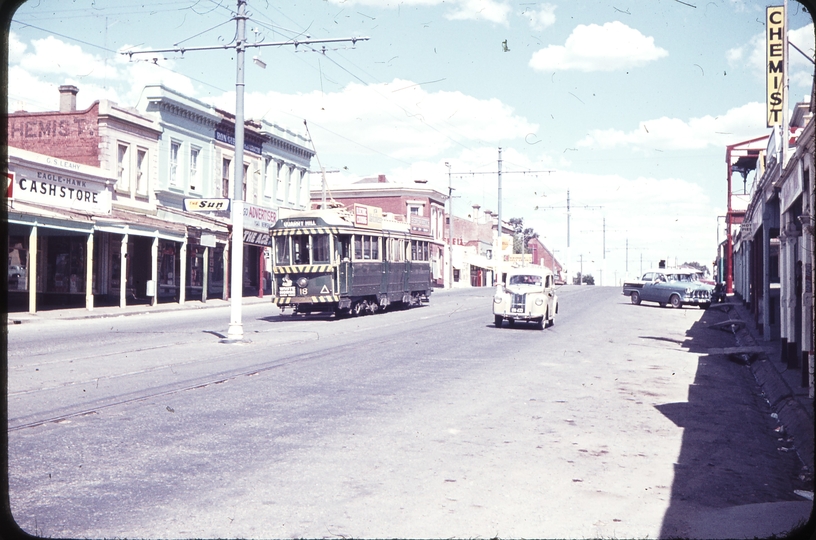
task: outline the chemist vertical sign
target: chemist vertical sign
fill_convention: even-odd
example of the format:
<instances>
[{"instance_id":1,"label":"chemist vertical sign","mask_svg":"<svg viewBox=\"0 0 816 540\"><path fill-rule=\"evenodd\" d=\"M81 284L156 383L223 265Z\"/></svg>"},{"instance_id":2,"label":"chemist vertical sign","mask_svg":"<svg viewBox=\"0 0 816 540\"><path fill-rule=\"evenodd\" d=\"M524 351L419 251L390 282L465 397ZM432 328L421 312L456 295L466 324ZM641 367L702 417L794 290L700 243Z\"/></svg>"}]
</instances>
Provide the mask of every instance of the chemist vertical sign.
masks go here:
<instances>
[{"instance_id":1,"label":"chemist vertical sign","mask_svg":"<svg viewBox=\"0 0 816 540\"><path fill-rule=\"evenodd\" d=\"M786 55L785 38L786 29L785 24L786 19L783 6L771 6L766 8L766 80L767 84L766 95L766 109L767 127L774 127L782 124L784 103Z\"/></svg>"}]
</instances>

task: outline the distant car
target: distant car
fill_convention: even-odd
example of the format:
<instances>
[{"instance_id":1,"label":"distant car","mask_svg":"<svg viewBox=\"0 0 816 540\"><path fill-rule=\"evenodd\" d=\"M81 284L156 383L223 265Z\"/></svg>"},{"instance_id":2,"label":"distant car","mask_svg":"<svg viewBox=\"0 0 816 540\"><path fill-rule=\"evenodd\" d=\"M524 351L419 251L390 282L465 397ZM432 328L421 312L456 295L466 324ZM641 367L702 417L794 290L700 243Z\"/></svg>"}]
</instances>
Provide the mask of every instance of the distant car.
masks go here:
<instances>
[{"instance_id":1,"label":"distant car","mask_svg":"<svg viewBox=\"0 0 816 540\"><path fill-rule=\"evenodd\" d=\"M696 272L685 269L662 269L646 272L640 280L624 283L622 294L630 297L632 304L639 305L642 301L657 302L662 308L669 304L675 308L679 308L685 305L695 305L706 310L711 304L714 287L701 282Z\"/></svg>"},{"instance_id":2,"label":"distant car","mask_svg":"<svg viewBox=\"0 0 816 540\"><path fill-rule=\"evenodd\" d=\"M493 300L494 323L497 328L501 328L503 321L507 320L509 325L513 326L516 321L532 322L542 329L553 325L558 309L558 300L555 290L555 282L552 272L546 268L534 267L513 268L507 273L506 284L499 284Z\"/></svg>"}]
</instances>

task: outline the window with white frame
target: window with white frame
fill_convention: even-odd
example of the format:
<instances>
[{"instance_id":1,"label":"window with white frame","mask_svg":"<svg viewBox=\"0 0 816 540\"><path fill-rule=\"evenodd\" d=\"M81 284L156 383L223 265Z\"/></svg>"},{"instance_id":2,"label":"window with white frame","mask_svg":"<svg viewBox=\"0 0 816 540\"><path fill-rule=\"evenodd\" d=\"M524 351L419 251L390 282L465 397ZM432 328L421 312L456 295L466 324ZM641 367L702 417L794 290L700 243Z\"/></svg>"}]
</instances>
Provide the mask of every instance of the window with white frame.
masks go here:
<instances>
[{"instance_id":1,"label":"window with white frame","mask_svg":"<svg viewBox=\"0 0 816 540\"><path fill-rule=\"evenodd\" d=\"M231 160L227 158L222 158L222 170L221 193L222 198L231 198L230 185L230 180Z\"/></svg>"},{"instance_id":2,"label":"window with white frame","mask_svg":"<svg viewBox=\"0 0 816 540\"><path fill-rule=\"evenodd\" d=\"M292 207L296 204L298 192L298 175L299 171L296 170L294 166L287 167L288 171L288 185L287 189L288 197L288 202Z\"/></svg>"},{"instance_id":3,"label":"window with white frame","mask_svg":"<svg viewBox=\"0 0 816 540\"><path fill-rule=\"evenodd\" d=\"M148 196L148 185L149 181L148 172L149 163L148 156L148 149L139 148L137 151L136 174L136 195L144 197Z\"/></svg>"},{"instance_id":4,"label":"window with white frame","mask_svg":"<svg viewBox=\"0 0 816 540\"><path fill-rule=\"evenodd\" d=\"M175 141L171 141L170 148L170 155L169 180L170 186L178 186L178 165L179 155L181 143Z\"/></svg>"},{"instance_id":5,"label":"window with white frame","mask_svg":"<svg viewBox=\"0 0 816 540\"><path fill-rule=\"evenodd\" d=\"M117 190L124 192L129 193L130 189L130 177L129 162L130 158L129 145L124 143L118 143L117 154L117 181L116 186Z\"/></svg>"},{"instance_id":6,"label":"window with white frame","mask_svg":"<svg viewBox=\"0 0 816 540\"><path fill-rule=\"evenodd\" d=\"M264 169L263 172L263 192L265 197L273 197L274 193L274 183L276 179L273 173L276 169L274 160L269 157L265 157L263 164Z\"/></svg>"},{"instance_id":7,"label":"window with white frame","mask_svg":"<svg viewBox=\"0 0 816 540\"><path fill-rule=\"evenodd\" d=\"M309 191L310 178L307 171L304 169L300 169L300 195L298 203L301 207L309 208L310 198L310 189Z\"/></svg>"},{"instance_id":8,"label":"window with white frame","mask_svg":"<svg viewBox=\"0 0 816 540\"><path fill-rule=\"evenodd\" d=\"M243 167L243 171L242 194L242 199L243 201L247 201L247 184L248 168L248 164L244 164Z\"/></svg>"},{"instance_id":9,"label":"window with white frame","mask_svg":"<svg viewBox=\"0 0 816 540\"><path fill-rule=\"evenodd\" d=\"M282 161L276 161L276 199L281 202L285 200L285 179L284 177L285 173L288 169Z\"/></svg>"},{"instance_id":10,"label":"window with white frame","mask_svg":"<svg viewBox=\"0 0 816 540\"><path fill-rule=\"evenodd\" d=\"M192 146L190 148L190 159L189 182L189 189L194 191L200 189L200 173L199 166L200 148Z\"/></svg>"}]
</instances>

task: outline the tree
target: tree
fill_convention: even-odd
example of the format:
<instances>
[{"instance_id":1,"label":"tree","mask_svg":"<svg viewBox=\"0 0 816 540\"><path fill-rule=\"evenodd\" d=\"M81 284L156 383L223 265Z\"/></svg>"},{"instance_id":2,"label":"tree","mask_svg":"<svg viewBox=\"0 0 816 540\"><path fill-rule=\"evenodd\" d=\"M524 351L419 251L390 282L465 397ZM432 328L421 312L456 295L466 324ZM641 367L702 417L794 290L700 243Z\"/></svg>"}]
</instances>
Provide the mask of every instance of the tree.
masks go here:
<instances>
[{"instance_id":1,"label":"tree","mask_svg":"<svg viewBox=\"0 0 816 540\"><path fill-rule=\"evenodd\" d=\"M523 218L512 218L507 221L513 227L513 253L516 254L527 253L527 246L529 241L534 238L538 238L539 234L532 228L524 228L523 222Z\"/></svg>"},{"instance_id":2,"label":"tree","mask_svg":"<svg viewBox=\"0 0 816 540\"><path fill-rule=\"evenodd\" d=\"M696 262L686 262L682 265L694 268L701 271L704 275L708 275L709 272L706 266Z\"/></svg>"}]
</instances>

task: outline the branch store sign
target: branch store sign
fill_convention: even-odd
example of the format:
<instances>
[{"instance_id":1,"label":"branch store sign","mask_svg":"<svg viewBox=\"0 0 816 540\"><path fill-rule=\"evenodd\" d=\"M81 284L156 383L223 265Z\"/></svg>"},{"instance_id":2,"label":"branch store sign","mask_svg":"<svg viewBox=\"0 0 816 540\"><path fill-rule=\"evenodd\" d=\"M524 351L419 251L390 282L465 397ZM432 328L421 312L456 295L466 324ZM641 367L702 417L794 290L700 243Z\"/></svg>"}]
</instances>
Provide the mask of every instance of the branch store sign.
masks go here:
<instances>
[{"instance_id":1,"label":"branch store sign","mask_svg":"<svg viewBox=\"0 0 816 540\"><path fill-rule=\"evenodd\" d=\"M40 205L67 209L96 214L106 214L111 212L111 193L103 179L92 178L73 170L55 168L51 169L41 168L34 165L30 167L22 166L14 167L14 184L12 188L13 200L35 203ZM78 168L82 166L74 164L69 164ZM49 157L49 161L59 161Z\"/></svg>"}]
</instances>

